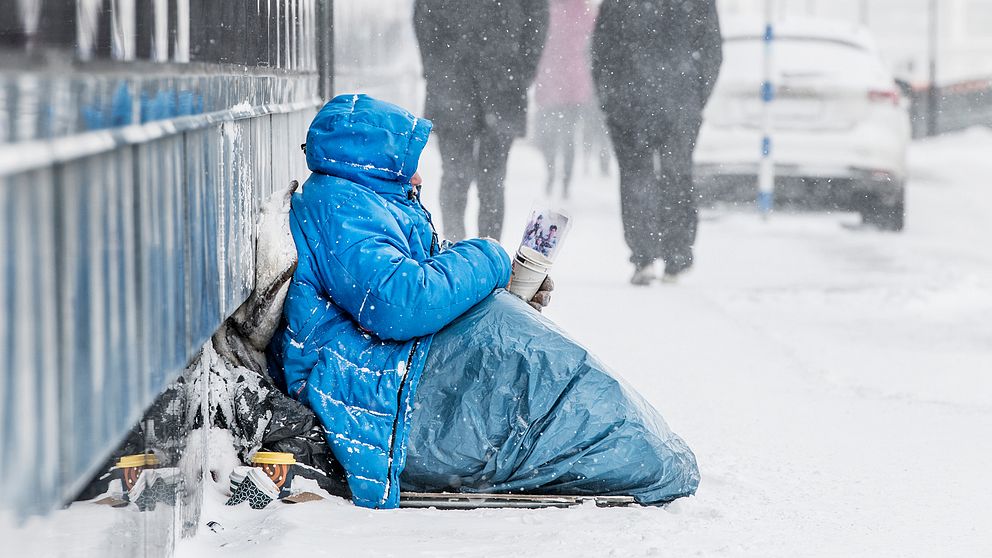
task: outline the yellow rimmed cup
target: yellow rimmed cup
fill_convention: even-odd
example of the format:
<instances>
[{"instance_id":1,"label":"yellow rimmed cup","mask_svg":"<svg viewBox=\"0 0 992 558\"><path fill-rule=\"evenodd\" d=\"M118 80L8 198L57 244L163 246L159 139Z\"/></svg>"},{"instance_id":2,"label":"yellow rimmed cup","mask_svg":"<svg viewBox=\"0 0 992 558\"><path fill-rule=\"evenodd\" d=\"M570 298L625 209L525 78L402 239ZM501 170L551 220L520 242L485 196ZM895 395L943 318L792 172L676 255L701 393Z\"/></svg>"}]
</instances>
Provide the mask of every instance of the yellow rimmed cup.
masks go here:
<instances>
[{"instance_id":1,"label":"yellow rimmed cup","mask_svg":"<svg viewBox=\"0 0 992 558\"><path fill-rule=\"evenodd\" d=\"M295 471L293 465L297 464L293 453L279 452L258 451L252 458L252 465L261 469L275 484L280 491L280 498L287 497L290 493L290 487Z\"/></svg>"},{"instance_id":2,"label":"yellow rimmed cup","mask_svg":"<svg viewBox=\"0 0 992 558\"><path fill-rule=\"evenodd\" d=\"M156 468L160 463L158 457L152 453L145 454L133 454L120 457L114 467L118 473L125 491L129 491L133 488L139 477L142 471L148 468Z\"/></svg>"}]
</instances>

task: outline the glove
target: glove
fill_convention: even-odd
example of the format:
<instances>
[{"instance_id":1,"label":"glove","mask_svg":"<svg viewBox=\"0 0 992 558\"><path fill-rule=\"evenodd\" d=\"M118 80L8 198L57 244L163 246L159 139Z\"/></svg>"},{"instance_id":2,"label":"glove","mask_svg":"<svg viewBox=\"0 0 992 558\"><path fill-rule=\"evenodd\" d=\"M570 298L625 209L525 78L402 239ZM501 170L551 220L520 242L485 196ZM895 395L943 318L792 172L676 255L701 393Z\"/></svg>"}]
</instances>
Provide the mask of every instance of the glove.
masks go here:
<instances>
[{"instance_id":1,"label":"glove","mask_svg":"<svg viewBox=\"0 0 992 558\"><path fill-rule=\"evenodd\" d=\"M528 303L532 307L539 312L550 303L551 297L551 292L554 288L554 284L549 275L542 283L537 292Z\"/></svg>"}]
</instances>

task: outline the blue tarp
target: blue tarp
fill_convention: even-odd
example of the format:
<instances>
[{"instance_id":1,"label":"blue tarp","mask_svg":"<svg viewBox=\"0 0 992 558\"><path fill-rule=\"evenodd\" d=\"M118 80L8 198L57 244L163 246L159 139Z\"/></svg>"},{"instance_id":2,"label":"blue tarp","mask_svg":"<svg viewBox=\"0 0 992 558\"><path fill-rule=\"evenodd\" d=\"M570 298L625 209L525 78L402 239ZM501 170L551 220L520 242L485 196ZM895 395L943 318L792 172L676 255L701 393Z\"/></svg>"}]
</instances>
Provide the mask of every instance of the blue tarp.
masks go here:
<instances>
[{"instance_id":1,"label":"blue tarp","mask_svg":"<svg viewBox=\"0 0 992 558\"><path fill-rule=\"evenodd\" d=\"M630 495L643 505L659 504L694 493L700 480L694 454L647 402L560 328L511 294L500 289L435 335L416 394L405 468L400 479L404 490L423 491L504 492L592 495Z\"/></svg>"}]
</instances>

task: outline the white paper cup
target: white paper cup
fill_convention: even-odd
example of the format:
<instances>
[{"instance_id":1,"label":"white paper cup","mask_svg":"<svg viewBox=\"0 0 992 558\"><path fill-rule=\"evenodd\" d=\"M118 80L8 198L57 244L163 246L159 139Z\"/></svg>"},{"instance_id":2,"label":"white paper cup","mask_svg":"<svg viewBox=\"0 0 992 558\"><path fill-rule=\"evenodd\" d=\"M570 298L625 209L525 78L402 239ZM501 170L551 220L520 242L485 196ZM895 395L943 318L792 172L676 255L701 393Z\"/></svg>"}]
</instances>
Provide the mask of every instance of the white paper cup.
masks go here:
<instances>
[{"instance_id":1,"label":"white paper cup","mask_svg":"<svg viewBox=\"0 0 992 558\"><path fill-rule=\"evenodd\" d=\"M553 262L538 252L526 246L520 246L513 260L511 280L507 290L525 301L530 301L537 292L547 275Z\"/></svg>"}]
</instances>

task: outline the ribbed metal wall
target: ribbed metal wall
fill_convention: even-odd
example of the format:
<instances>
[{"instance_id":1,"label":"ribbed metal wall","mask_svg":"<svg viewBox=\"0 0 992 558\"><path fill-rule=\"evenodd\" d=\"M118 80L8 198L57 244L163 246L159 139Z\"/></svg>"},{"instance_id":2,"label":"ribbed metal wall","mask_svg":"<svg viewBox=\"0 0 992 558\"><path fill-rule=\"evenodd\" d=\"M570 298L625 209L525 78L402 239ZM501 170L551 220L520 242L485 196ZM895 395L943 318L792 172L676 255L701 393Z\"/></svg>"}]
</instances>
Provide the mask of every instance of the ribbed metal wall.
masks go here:
<instances>
[{"instance_id":1,"label":"ribbed metal wall","mask_svg":"<svg viewBox=\"0 0 992 558\"><path fill-rule=\"evenodd\" d=\"M0 482L11 482L14 497L0 503L38 512L71 495L158 393L171 382L223 320L247 297L253 286L254 215L260 201L276 187L307 176L299 146L317 100L300 108L253 117L213 115L179 133L163 132L157 140L114 146L107 151L0 178L3 266L0 282L0 340L4 371L0 393L2 452L8 455L34 455L33 459L5 460L0 466Z\"/></svg>"},{"instance_id":2,"label":"ribbed metal wall","mask_svg":"<svg viewBox=\"0 0 992 558\"><path fill-rule=\"evenodd\" d=\"M0 459L0 486L6 486L0 506L20 517L49 511L75 496L163 390L170 385L224 319L247 297L253 286L254 219L261 200L293 179L305 180L307 172L299 144L329 82L327 57L320 49L329 0L227 0L61 1L25 2L0 18L0 454L17 458Z\"/></svg>"}]
</instances>

